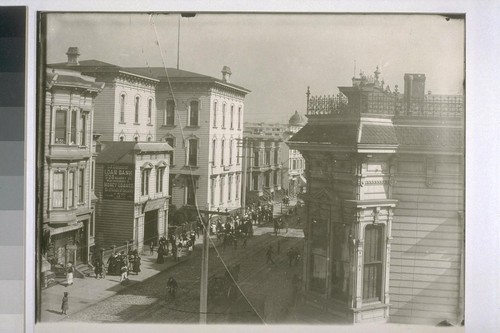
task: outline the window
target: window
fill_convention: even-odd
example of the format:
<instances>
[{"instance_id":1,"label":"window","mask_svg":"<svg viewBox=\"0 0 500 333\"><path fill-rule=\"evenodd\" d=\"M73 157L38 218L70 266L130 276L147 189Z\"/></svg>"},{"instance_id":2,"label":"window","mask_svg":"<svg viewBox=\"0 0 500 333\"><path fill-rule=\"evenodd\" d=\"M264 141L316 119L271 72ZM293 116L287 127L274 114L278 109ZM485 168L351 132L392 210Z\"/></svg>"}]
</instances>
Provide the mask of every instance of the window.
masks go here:
<instances>
[{"instance_id":1,"label":"window","mask_svg":"<svg viewBox=\"0 0 500 333\"><path fill-rule=\"evenodd\" d=\"M270 176L269 172L266 172L265 175L265 185L266 187L270 187Z\"/></svg>"},{"instance_id":2,"label":"window","mask_svg":"<svg viewBox=\"0 0 500 333\"><path fill-rule=\"evenodd\" d=\"M232 194L232 180L233 176L230 175L228 178L228 202L232 201L231 200Z\"/></svg>"},{"instance_id":3,"label":"window","mask_svg":"<svg viewBox=\"0 0 500 333\"><path fill-rule=\"evenodd\" d=\"M150 171L152 171L148 168L144 168L142 171L141 176L141 195L148 195L149 193L149 185Z\"/></svg>"},{"instance_id":4,"label":"window","mask_svg":"<svg viewBox=\"0 0 500 333\"><path fill-rule=\"evenodd\" d=\"M211 195L210 199L211 205L215 205L215 179L213 178L211 178L211 183L210 187L211 191L210 195Z\"/></svg>"},{"instance_id":5,"label":"window","mask_svg":"<svg viewBox=\"0 0 500 333\"><path fill-rule=\"evenodd\" d=\"M137 96L135 99L135 114L134 121L137 125L139 122L139 108L140 98Z\"/></svg>"},{"instance_id":6,"label":"window","mask_svg":"<svg viewBox=\"0 0 500 333\"><path fill-rule=\"evenodd\" d=\"M191 126L198 126L198 109L199 105L198 101L191 101L190 104L189 124Z\"/></svg>"},{"instance_id":7,"label":"window","mask_svg":"<svg viewBox=\"0 0 500 333\"><path fill-rule=\"evenodd\" d=\"M172 100L167 100L166 103L164 119L164 125L168 125L171 126L175 124L175 102Z\"/></svg>"},{"instance_id":8,"label":"window","mask_svg":"<svg viewBox=\"0 0 500 333\"><path fill-rule=\"evenodd\" d=\"M158 193L163 192L163 181L165 169L165 167L160 167L157 169L156 180L156 192Z\"/></svg>"},{"instance_id":9,"label":"window","mask_svg":"<svg viewBox=\"0 0 500 333\"><path fill-rule=\"evenodd\" d=\"M222 128L225 128L226 120L225 122L226 118L226 104L223 104L222 109Z\"/></svg>"},{"instance_id":10,"label":"window","mask_svg":"<svg viewBox=\"0 0 500 333\"><path fill-rule=\"evenodd\" d=\"M259 152L258 148L254 148L254 166L259 166Z\"/></svg>"},{"instance_id":11,"label":"window","mask_svg":"<svg viewBox=\"0 0 500 333\"><path fill-rule=\"evenodd\" d=\"M214 101L214 105L213 122L213 127L217 127L217 101Z\"/></svg>"},{"instance_id":12,"label":"window","mask_svg":"<svg viewBox=\"0 0 500 333\"><path fill-rule=\"evenodd\" d=\"M84 191L85 172L85 169L79 169L78 180L78 203L83 203L85 198Z\"/></svg>"},{"instance_id":13,"label":"window","mask_svg":"<svg viewBox=\"0 0 500 333\"><path fill-rule=\"evenodd\" d=\"M198 144L198 140L196 139L189 139L188 142L188 165L191 166L197 166L197 156Z\"/></svg>"},{"instance_id":14,"label":"window","mask_svg":"<svg viewBox=\"0 0 500 333\"><path fill-rule=\"evenodd\" d=\"M151 124L152 120L152 113L153 101L154 100L150 99L148 101L148 124Z\"/></svg>"},{"instance_id":15,"label":"window","mask_svg":"<svg viewBox=\"0 0 500 333\"><path fill-rule=\"evenodd\" d=\"M234 127L233 128L234 112L234 107L235 106L231 105L230 116L230 129L233 129Z\"/></svg>"},{"instance_id":16,"label":"window","mask_svg":"<svg viewBox=\"0 0 500 333\"><path fill-rule=\"evenodd\" d=\"M212 144L212 165L215 165L216 153L216 139L213 139Z\"/></svg>"},{"instance_id":17,"label":"window","mask_svg":"<svg viewBox=\"0 0 500 333\"><path fill-rule=\"evenodd\" d=\"M58 144L66 144L67 126L67 111L65 110L57 110L56 112L55 129L55 143Z\"/></svg>"},{"instance_id":18,"label":"window","mask_svg":"<svg viewBox=\"0 0 500 333\"><path fill-rule=\"evenodd\" d=\"M368 225L365 229L364 260L363 271L363 301L377 301L381 300L382 270L382 237L383 227L376 225Z\"/></svg>"},{"instance_id":19,"label":"window","mask_svg":"<svg viewBox=\"0 0 500 333\"><path fill-rule=\"evenodd\" d=\"M220 201L218 202L223 203L224 193L224 185L225 181L224 180L224 176L221 175L220 182Z\"/></svg>"},{"instance_id":20,"label":"window","mask_svg":"<svg viewBox=\"0 0 500 333\"><path fill-rule=\"evenodd\" d=\"M169 204L172 204L172 199L173 187L174 179L176 175L174 174L169 173L168 191L169 199Z\"/></svg>"},{"instance_id":21,"label":"window","mask_svg":"<svg viewBox=\"0 0 500 333\"><path fill-rule=\"evenodd\" d=\"M276 171L274 171L273 176L273 181L274 185L278 185L278 172Z\"/></svg>"},{"instance_id":22,"label":"window","mask_svg":"<svg viewBox=\"0 0 500 333\"><path fill-rule=\"evenodd\" d=\"M65 177L64 172L54 172L53 177L53 191L52 200L53 198L52 206L55 208L63 208L64 206L64 185Z\"/></svg>"},{"instance_id":23,"label":"window","mask_svg":"<svg viewBox=\"0 0 500 333\"><path fill-rule=\"evenodd\" d=\"M195 196L196 194L197 180L191 177L187 180L186 188L187 192L186 199L186 204L189 205L196 205L196 200Z\"/></svg>"},{"instance_id":24,"label":"window","mask_svg":"<svg viewBox=\"0 0 500 333\"><path fill-rule=\"evenodd\" d=\"M125 94L121 94L123 95L120 95L120 123L125 123Z\"/></svg>"},{"instance_id":25,"label":"window","mask_svg":"<svg viewBox=\"0 0 500 333\"><path fill-rule=\"evenodd\" d=\"M235 199L237 200L239 199L240 185L240 176L238 173L236 176L236 184L235 195Z\"/></svg>"},{"instance_id":26,"label":"window","mask_svg":"<svg viewBox=\"0 0 500 333\"><path fill-rule=\"evenodd\" d=\"M171 138L165 138L165 142L169 144L173 149L174 145L174 138L173 138L169 137ZM169 161L171 166L174 165L174 152L173 150L169 153L170 157L170 161Z\"/></svg>"},{"instance_id":27,"label":"window","mask_svg":"<svg viewBox=\"0 0 500 333\"><path fill-rule=\"evenodd\" d=\"M69 207L74 207L75 205L75 195L74 191L75 187L75 173L74 171L70 171L69 174L68 191L68 195Z\"/></svg>"},{"instance_id":28,"label":"window","mask_svg":"<svg viewBox=\"0 0 500 333\"><path fill-rule=\"evenodd\" d=\"M236 154L237 154L236 159L236 164L238 165L240 164L241 148L240 150L241 146L241 145L243 141L241 139L241 138L237 141L237 145Z\"/></svg>"},{"instance_id":29,"label":"window","mask_svg":"<svg viewBox=\"0 0 500 333\"><path fill-rule=\"evenodd\" d=\"M277 164L279 163L279 151L280 150L276 149L274 151L274 163Z\"/></svg>"},{"instance_id":30,"label":"window","mask_svg":"<svg viewBox=\"0 0 500 333\"><path fill-rule=\"evenodd\" d=\"M224 166L224 162L225 148L225 141L224 138L221 142L221 166Z\"/></svg>"},{"instance_id":31,"label":"window","mask_svg":"<svg viewBox=\"0 0 500 333\"><path fill-rule=\"evenodd\" d=\"M82 113L81 115L81 119L80 138L80 146L86 146L87 144L87 139L86 135L87 127L87 117L86 115Z\"/></svg>"},{"instance_id":32,"label":"window","mask_svg":"<svg viewBox=\"0 0 500 333\"><path fill-rule=\"evenodd\" d=\"M77 129L77 120L78 120L77 116L77 112L76 110L72 110L71 113L71 118L70 137L70 144L75 144L77 143L76 139Z\"/></svg>"},{"instance_id":33,"label":"window","mask_svg":"<svg viewBox=\"0 0 500 333\"><path fill-rule=\"evenodd\" d=\"M242 129L241 128L241 107L239 107L238 110L238 130Z\"/></svg>"},{"instance_id":34,"label":"window","mask_svg":"<svg viewBox=\"0 0 500 333\"><path fill-rule=\"evenodd\" d=\"M233 149L233 139L230 140L229 149L229 165L232 165Z\"/></svg>"},{"instance_id":35,"label":"window","mask_svg":"<svg viewBox=\"0 0 500 333\"><path fill-rule=\"evenodd\" d=\"M270 164L271 153L269 149L266 149L265 154L265 163L266 165L270 165L271 163Z\"/></svg>"}]
</instances>

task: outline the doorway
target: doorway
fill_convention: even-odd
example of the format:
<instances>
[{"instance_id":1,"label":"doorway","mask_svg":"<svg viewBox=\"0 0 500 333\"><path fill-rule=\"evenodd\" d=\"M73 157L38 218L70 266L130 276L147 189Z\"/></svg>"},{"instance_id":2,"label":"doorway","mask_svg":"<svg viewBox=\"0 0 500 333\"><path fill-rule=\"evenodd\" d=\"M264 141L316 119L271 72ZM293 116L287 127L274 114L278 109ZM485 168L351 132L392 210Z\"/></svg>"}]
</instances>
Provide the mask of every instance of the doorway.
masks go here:
<instances>
[{"instance_id":1,"label":"doorway","mask_svg":"<svg viewBox=\"0 0 500 333\"><path fill-rule=\"evenodd\" d=\"M144 230L144 244L146 245L151 243L152 242L156 243L158 239L158 210L153 210L145 213Z\"/></svg>"}]
</instances>

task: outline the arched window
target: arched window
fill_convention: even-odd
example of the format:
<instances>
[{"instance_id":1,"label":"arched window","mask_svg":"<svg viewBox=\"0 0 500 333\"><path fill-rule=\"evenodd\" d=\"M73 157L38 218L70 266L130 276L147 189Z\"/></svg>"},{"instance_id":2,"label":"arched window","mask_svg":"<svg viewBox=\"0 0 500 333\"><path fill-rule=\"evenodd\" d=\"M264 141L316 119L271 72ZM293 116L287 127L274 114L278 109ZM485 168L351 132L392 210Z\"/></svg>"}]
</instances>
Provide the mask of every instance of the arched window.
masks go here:
<instances>
[{"instance_id":1,"label":"arched window","mask_svg":"<svg viewBox=\"0 0 500 333\"><path fill-rule=\"evenodd\" d=\"M189 115L189 126L198 126L199 124L198 120L199 116L199 109L198 111L199 106L199 102L197 101L192 101L190 102Z\"/></svg>"},{"instance_id":2,"label":"arched window","mask_svg":"<svg viewBox=\"0 0 500 333\"><path fill-rule=\"evenodd\" d=\"M217 101L214 101L213 109L214 107L213 114L213 127L217 127Z\"/></svg>"},{"instance_id":3,"label":"arched window","mask_svg":"<svg viewBox=\"0 0 500 333\"><path fill-rule=\"evenodd\" d=\"M120 109L120 123L125 123L125 94L121 94L120 97L120 103L119 101Z\"/></svg>"},{"instance_id":4,"label":"arched window","mask_svg":"<svg viewBox=\"0 0 500 333\"><path fill-rule=\"evenodd\" d=\"M213 139L212 142L212 165L215 165L216 155L216 139Z\"/></svg>"},{"instance_id":5,"label":"arched window","mask_svg":"<svg viewBox=\"0 0 500 333\"><path fill-rule=\"evenodd\" d=\"M238 109L238 130L242 129L241 128L241 116L242 116L241 112L242 110L241 105Z\"/></svg>"},{"instance_id":6,"label":"arched window","mask_svg":"<svg viewBox=\"0 0 500 333\"><path fill-rule=\"evenodd\" d=\"M171 126L175 124L175 104L174 100L167 100L165 106L164 123L162 124L169 126Z\"/></svg>"},{"instance_id":7,"label":"arched window","mask_svg":"<svg viewBox=\"0 0 500 333\"><path fill-rule=\"evenodd\" d=\"M382 263L383 257L382 253L383 243L383 226L379 225L372 225L372 224L365 227L364 259L363 272L363 290L362 295L363 301L380 301L382 296L381 294L382 288Z\"/></svg>"},{"instance_id":8,"label":"arched window","mask_svg":"<svg viewBox=\"0 0 500 333\"><path fill-rule=\"evenodd\" d=\"M198 150L198 139L194 138L187 140L188 146L187 144L188 152L188 162L187 160L189 166L197 166L197 160L198 154L197 156Z\"/></svg>"},{"instance_id":9,"label":"arched window","mask_svg":"<svg viewBox=\"0 0 500 333\"><path fill-rule=\"evenodd\" d=\"M148 101L148 124L151 124L152 122L152 112L153 104L153 100L150 98Z\"/></svg>"},{"instance_id":10,"label":"arched window","mask_svg":"<svg viewBox=\"0 0 500 333\"><path fill-rule=\"evenodd\" d=\"M141 171L141 195L148 195L149 193L149 184L151 168L149 167L144 167Z\"/></svg>"},{"instance_id":11,"label":"arched window","mask_svg":"<svg viewBox=\"0 0 500 333\"><path fill-rule=\"evenodd\" d=\"M226 123L226 104L224 103L222 107L222 127L224 130Z\"/></svg>"},{"instance_id":12,"label":"arched window","mask_svg":"<svg viewBox=\"0 0 500 333\"><path fill-rule=\"evenodd\" d=\"M135 98L135 102L134 106L135 114L134 119L134 123L138 124L139 122L139 111L140 97L138 96L136 97Z\"/></svg>"},{"instance_id":13,"label":"arched window","mask_svg":"<svg viewBox=\"0 0 500 333\"><path fill-rule=\"evenodd\" d=\"M224 166L224 162L225 148L225 139L222 139L221 142L221 166Z\"/></svg>"},{"instance_id":14,"label":"arched window","mask_svg":"<svg viewBox=\"0 0 500 333\"><path fill-rule=\"evenodd\" d=\"M231 137L229 145L229 165L232 165L233 157L232 159L233 151L233 140Z\"/></svg>"},{"instance_id":15,"label":"arched window","mask_svg":"<svg viewBox=\"0 0 500 333\"><path fill-rule=\"evenodd\" d=\"M233 124L234 116L234 105L231 105L230 114L230 129L233 129L234 128Z\"/></svg>"}]
</instances>

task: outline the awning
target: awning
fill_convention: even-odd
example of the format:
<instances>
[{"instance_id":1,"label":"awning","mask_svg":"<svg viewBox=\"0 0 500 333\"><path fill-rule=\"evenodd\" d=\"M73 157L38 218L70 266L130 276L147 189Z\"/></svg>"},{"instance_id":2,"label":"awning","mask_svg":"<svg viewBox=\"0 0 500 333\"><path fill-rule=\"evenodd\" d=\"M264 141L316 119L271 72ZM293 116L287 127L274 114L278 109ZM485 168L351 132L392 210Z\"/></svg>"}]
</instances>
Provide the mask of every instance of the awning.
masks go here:
<instances>
[{"instance_id":1,"label":"awning","mask_svg":"<svg viewBox=\"0 0 500 333\"><path fill-rule=\"evenodd\" d=\"M84 225L83 222L77 222L77 223L65 226L59 227L49 227L48 229L50 233L51 236L67 232L83 228Z\"/></svg>"},{"instance_id":2,"label":"awning","mask_svg":"<svg viewBox=\"0 0 500 333\"><path fill-rule=\"evenodd\" d=\"M307 181L305 177L302 175L300 175L298 179L299 179L299 184L303 186L303 185L307 185Z\"/></svg>"},{"instance_id":3,"label":"awning","mask_svg":"<svg viewBox=\"0 0 500 333\"><path fill-rule=\"evenodd\" d=\"M166 199L167 198L160 198L158 199L149 200L145 203L144 207L143 212L146 212L156 210L164 207L164 206Z\"/></svg>"}]
</instances>

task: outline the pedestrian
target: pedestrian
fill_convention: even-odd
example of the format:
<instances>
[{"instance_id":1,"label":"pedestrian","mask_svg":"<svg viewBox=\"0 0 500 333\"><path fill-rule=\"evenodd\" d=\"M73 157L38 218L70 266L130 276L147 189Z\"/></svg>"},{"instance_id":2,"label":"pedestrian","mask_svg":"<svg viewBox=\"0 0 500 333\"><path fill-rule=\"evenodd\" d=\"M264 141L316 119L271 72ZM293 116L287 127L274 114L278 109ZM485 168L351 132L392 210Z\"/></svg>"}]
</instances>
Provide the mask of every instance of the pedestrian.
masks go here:
<instances>
[{"instance_id":1,"label":"pedestrian","mask_svg":"<svg viewBox=\"0 0 500 333\"><path fill-rule=\"evenodd\" d=\"M134 254L133 269L134 272L137 276L141 271L140 267L141 265L141 258L136 254L135 256Z\"/></svg>"},{"instance_id":2,"label":"pedestrian","mask_svg":"<svg viewBox=\"0 0 500 333\"><path fill-rule=\"evenodd\" d=\"M73 285L73 271L74 273L73 263L70 261L67 266L66 271L66 279L67 281L66 286Z\"/></svg>"},{"instance_id":3,"label":"pedestrian","mask_svg":"<svg viewBox=\"0 0 500 333\"><path fill-rule=\"evenodd\" d=\"M68 292L64 292L64 295L62 299L61 310L61 315L67 315L67 310L69 310L69 306L68 301L69 301L68 297L69 293Z\"/></svg>"},{"instance_id":4,"label":"pedestrian","mask_svg":"<svg viewBox=\"0 0 500 333\"><path fill-rule=\"evenodd\" d=\"M172 253L174 261L178 261L178 253L177 246L174 241L174 243L172 243Z\"/></svg>"},{"instance_id":5,"label":"pedestrian","mask_svg":"<svg viewBox=\"0 0 500 333\"><path fill-rule=\"evenodd\" d=\"M266 264L270 262L274 265L276 265L272 258L274 252L272 246L273 245L270 245L266 253L267 261L266 259Z\"/></svg>"},{"instance_id":6,"label":"pedestrian","mask_svg":"<svg viewBox=\"0 0 500 333\"><path fill-rule=\"evenodd\" d=\"M153 255L154 253L154 243L155 242L151 241L150 246L150 255Z\"/></svg>"},{"instance_id":7,"label":"pedestrian","mask_svg":"<svg viewBox=\"0 0 500 333\"><path fill-rule=\"evenodd\" d=\"M128 280L128 267L126 263L127 262L123 262L123 264L120 271L121 272L121 276L120 281L121 282Z\"/></svg>"},{"instance_id":8,"label":"pedestrian","mask_svg":"<svg viewBox=\"0 0 500 333\"><path fill-rule=\"evenodd\" d=\"M161 264L165 263L164 262L164 257L163 259L164 254L164 250L162 245L160 245L157 250L158 254L156 263Z\"/></svg>"},{"instance_id":9,"label":"pedestrian","mask_svg":"<svg viewBox=\"0 0 500 333\"><path fill-rule=\"evenodd\" d=\"M175 300L176 295L176 291L178 288L178 284L176 280L172 277L169 277L167 281L167 288L168 294L170 294Z\"/></svg>"}]
</instances>

